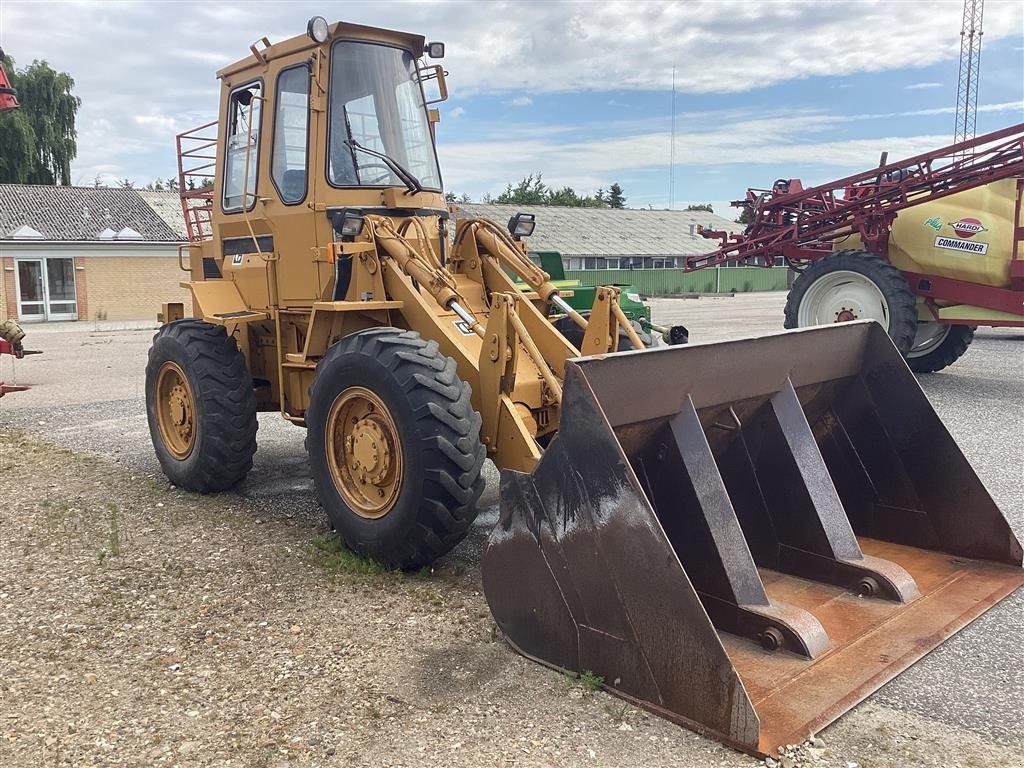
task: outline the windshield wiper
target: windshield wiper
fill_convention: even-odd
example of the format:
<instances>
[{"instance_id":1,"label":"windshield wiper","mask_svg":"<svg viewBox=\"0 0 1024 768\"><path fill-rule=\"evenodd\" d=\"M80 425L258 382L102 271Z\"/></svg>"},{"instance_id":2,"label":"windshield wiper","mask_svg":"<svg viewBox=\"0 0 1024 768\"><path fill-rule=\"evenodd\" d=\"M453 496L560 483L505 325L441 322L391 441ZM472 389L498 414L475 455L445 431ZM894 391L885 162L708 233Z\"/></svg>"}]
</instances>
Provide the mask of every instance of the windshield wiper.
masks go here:
<instances>
[{"instance_id":1,"label":"windshield wiper","mask_svg":"<svg viewBox=\"0 0 1024 768\"><path fill-rule=\"evenodd\" d=\"M359 150L379 159L387 165L406 185L411 192L422 192L424 189L421 183L414 175L395 160L387 155L363 146L354 139L348 139L343 142L352 149Z\"/></svg>"}]
</instances>

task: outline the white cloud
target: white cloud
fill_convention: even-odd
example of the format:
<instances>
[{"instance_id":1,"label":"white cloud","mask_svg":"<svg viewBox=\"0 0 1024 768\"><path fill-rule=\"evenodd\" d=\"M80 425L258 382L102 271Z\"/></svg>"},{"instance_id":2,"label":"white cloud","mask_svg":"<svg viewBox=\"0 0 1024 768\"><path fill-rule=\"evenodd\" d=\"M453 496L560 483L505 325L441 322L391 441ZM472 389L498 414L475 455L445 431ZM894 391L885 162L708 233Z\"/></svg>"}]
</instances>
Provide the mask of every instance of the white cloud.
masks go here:
<instances>
[{"instance_id":1,"label":"white cloud","mask_svg":"<svg viewBox=\"0 0 1024 768\"><path fill-rule=\"evenodd\" d=\"M173 136L185 130L174 117L163 115L135 115L133 118L134 124L158 134Z\"/></svg>"},{"instance_id":2,"label":"white cloud","mask_svg":"<svg viewBox=\"0 0 1024 768\"><path fill-rule=\"evenodd\" d=\"M448 112L448 115L453 118L457 118L465 115L466 111L462 106L458 106Z\"/></svg>"},{"instance_id":3,"label":"white cloud","mask_svg":"<svg viewBox=\"0 0 1024 768\"><path fill-rule=\"evenodd\" d=\"M393 3L345 2L342 12L348 21L390 28L397 26L447 41L448 86L459 96L497 92L514 101L541 94L574 91L669 90L674 66L680 93L736 93L817 75L843 78L862 72L895 71L957 60L961 4L896 2L808 3L797 0L669 3L610 1L531 3L528 13L512 13L506 3L403 2L399 21ZM217 67L248 55L249 45L266 34L273 41L304 33L306 18L324 12L323 0L299 0L287 3L152 3L126 2L44 3L27 0L0 0L0 27L6 52L23 66L36 57L72 74L83 103L79 116L79 157L74 164L75 177L108 164L138 178L169 175L175 168L172 132L214 119L218 102ZM1024 3L990 1L986 10L986 43L1019 36L1024 20ZM536 127L539 146L560 129ZM879 54L879 29L896 43Z\"/></svg>"},{"instance_id":4,"label":"white cloud","mask_svg":"<svg viewBox=\"0 0 1024 768\"><path fill-rule=\"evenodd\" d=\"M520 96L514 98L509 102L511 106L518 107L524 107L529 106L533 104L532 98L525 96Z\"/></svg>"},{"instance_id":5,"label":"white cloud","mask_svg":"<svg viewBox=\"0 0 1024 768\"><path fill-rule=\"evenodd\" d=\"M625 138L564 144L531 141L462 143L444 146L441 151L448 187L475 195L498 194L505 183L542 169L546 183L557 188L566 185L587 192L606 186L624 173L655 166L667 173L669 133L656 133ZM772 178L761 179L756 165L781 165L805 166L809 158L816 158L819 165L837 169L837 173L874 166L882 149L889 151L891 157L909 157L948 142L949 137L932 135L827 141L804 141L785 144L767 140L736 142L729 131L716 131L677 138L677 164L692 166L738 165L750 168L749 183L770 185ZM693 188L677 172L676 181L677 194L685 194ZM805 182L819 183L835 173ZM632 200L638 205L658 200ZM736 189L736 196L742 196L744 189Z\"/></svg>"},{"instance_id":6,"label":"white cloud","mask_svg":"<svg viewBox=\"0 0 1024 768\"><path fill-rule=\"evenodd\" d=\"M943 86L943 83L937 82L918 82L905 86L905 90L915 90L939 88Z\"/></svg>"},{"instance_id":7,"label":"white cloud","mask_svg":"<svg viewBox=\"0 0 1024 768\"><path fill-rule=\"evenodd\" d=\"M944 109L882 114L783 113L744 118L731 111L728 118L705 112L695 123L713 128L685 129L676 136L676 163L693 176L729 166L752 169L744 175L752 186L771 184L772 178L761 178L757 166L778 165L799 169L816 168L817 177L803 179L805 183L821 183L833 177L875 166L882 151L887 151L892 162L950 144L950 134L922 134L873 138L832 139L828 138L851 121L870 121L923 114L946 113ZM667 130L650 130L626 136L588 140L566 140L556 132L543 136L526 134L479 142L446 143L441 137L439 151L449 187L476 196L499 193L506 182L543 170L545 182L556 187L568 185L580 191L592 191L627 173L636 174L646 169L666 175L666 190L671 133ZM981 112L1020 111L1024 106L1021 101L978 106ZM695 184L676 171L676 189L679 196L694 192ZM630 203L666 205L666 198L636 199ZM735 189L736 196L741 197L745 189Z\"/></svg>"}]
</instances>

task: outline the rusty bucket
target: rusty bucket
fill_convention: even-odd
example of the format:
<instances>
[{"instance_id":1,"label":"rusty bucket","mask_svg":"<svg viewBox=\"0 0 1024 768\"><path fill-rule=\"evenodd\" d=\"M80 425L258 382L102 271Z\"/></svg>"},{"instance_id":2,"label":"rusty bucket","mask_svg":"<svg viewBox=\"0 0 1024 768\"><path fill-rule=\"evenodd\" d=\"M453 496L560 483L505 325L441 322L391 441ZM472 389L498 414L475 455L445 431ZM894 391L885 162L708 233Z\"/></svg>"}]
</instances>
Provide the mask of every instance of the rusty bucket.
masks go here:
<instances>
[{"instance_id":1,"label":"rusty bucket","mask_svg":"<svg viewBox=\"0 0 1024 768\"><path fill-rule=\"evenodd\" d=\"M560 430L532 473L503 472L500 516L483 558L484 590L496 621L516 651L554 668L599 675L609 691L660 715L760 756L821 729L1024 583L1021 548L1001 513L936 414L883 328L871 322L812 328L759 338L577 359L567 365Z\"/></svg>"}]
</instances>

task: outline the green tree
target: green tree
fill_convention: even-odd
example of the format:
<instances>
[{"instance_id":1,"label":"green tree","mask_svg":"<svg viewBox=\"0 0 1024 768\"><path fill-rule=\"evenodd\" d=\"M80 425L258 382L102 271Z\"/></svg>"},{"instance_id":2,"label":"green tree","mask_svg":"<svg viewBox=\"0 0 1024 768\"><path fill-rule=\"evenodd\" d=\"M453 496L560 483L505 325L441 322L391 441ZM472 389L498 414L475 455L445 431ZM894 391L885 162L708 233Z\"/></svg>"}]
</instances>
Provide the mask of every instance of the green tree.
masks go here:
<instances>
[{"instance_id":1,"label":"green tree","mask_svg":"<svg viewBox=\"0 0 1024 768\"><path fill-rule=\"evenodd\" d=\"M573 188L566 186L559 189L550 187L543 182L542 173L528 175L515 186L509 184L504 192L492 200L494 203L507 204L576 207L589 207L593 208L608 207L608 201L603 196L602 189L595 196L581 196ZM483 202L491 202L486 195Z\"/></svg>"},{"instance_id":2,"label":"green tree","mask_svg":"<svg viewBox=\"0 0 1024 768\"><path fill-rule=\"evenodd\" d=\"M744 205L740 214L735 221L738 223L749 225L753 220L753 208L748 205Z\"/></svg>"},{"instance_id":3,"label":"green tree","mask_svg":"<svg viewBox=\"0 0 1024 768\"><path fill-rule=\"evenodd\" d=\"M75 119L82 100L73 95L74 81L69 74L55 71L44 61L35 61L26 69L16 70L12 60L6 59L2 65L15 89L22 108L0 115L0 182L69 186L71 182L70 166L77 154Z\"/></svg>"},{"instance_id":4,"label":"green tree","mask_svg":"<svg viewBox=\"0 0 1024 768\"><path fill-rule=\"evenodd\" d=\"M685 209L687 211L704 212L713 213L713 209L710 203L705 203L703 204L692 204L688 205Z\"/></svg>"},{"instance_id":5,"label":"green tree","mask_svg":"<svg viewBox=\"0 0 1024 768\"><path fill-rule=\"evenodd\" d=\"M506 186L506 190L493 200L496 204L546 205L550 189L542 182L542 174L538 172L535 177L531 174L525 178L514 187L510 184Z\"/></svg>"},{"instance_id":6,"label":"green tree","mask_svg":"<svg viewBox=\"0 0 1024 768\"><path fill-rule=\"evenodd\" d=\"M541 204L548 205L570 207L583 207L583 199L570 187L566 186L559 190L549 189L546 200Z\"/></svg>"},{"instance_id":7,"label":"green tree","mask_svg":"<svg viewBox=\"0 0 1024 768\"><path fill-rule=\"evenodd\" d=\"M608 206L614 209L621 209L625 207L625 199L622 187L616 182L611 185L608 191L606 200L608 204Z\"/></svg>"}]
</instances>

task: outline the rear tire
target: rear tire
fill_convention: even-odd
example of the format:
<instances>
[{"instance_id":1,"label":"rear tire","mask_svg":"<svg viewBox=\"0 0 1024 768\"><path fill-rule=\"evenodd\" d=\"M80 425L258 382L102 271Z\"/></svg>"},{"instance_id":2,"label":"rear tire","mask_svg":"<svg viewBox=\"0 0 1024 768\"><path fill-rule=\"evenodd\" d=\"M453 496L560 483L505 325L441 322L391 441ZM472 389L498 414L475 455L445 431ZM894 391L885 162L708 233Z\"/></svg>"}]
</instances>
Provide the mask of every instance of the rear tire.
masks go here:
<instances>
[{"instance_id":1,"label":"rear tire","mask_svg":"<svg viewBox=\"0 0 1024 768\"><path fill-rule=\"evenodd\" d=\"M874 319L884 327L900 353L905 356L912 348L918 325L916 300L900 271L882 258L864 251L848 250L831 254L813 263L796 278L788 295L785 311L785 327L790 329L860 319Z\"/></svg>"},{"instance_id":2,"label":"rear tire","mask_svg":"<svg viewBox=\"0 0 1024 768\"><path fill-rule=\"evenodd\" d=\"M916 373L927 373L936 372L949 366L963 355L973 340L975 331L975 327L964 325L948 325L946 335L921 351L911 350L907 357L908 366ZM922 323L920 325L935 325Z\"/></svg>"},{"instance_id":3,"label":"rear tire","mask_svg":"<svg viewBox=\"0 0 1024 768\"><path fill-rule=\"evenodd\" d=\"M163 471L174 485L202 493L224 490L240 482L251 468L256 448L256 403L251 376L234 339L226 335L225 328L192 318L163 325L154 337L146 370L146 391L147 413L152 442Z\"/></svg>"},{"instance_id":4,"label":"rear tire","mask_svg":"<svg viewBox=\"0 0 1024 768\"><path fill-rule=\"evenodd\" d=\"M449 551L464 538L476 516L476 504L484 485L481 469L487 453L480 440L481 417L470 405L470 386L457 377L455 361L441 353L435 341L424 341L417 333L393 328L377 328L349 335L330 348L317 368L307 413L307 447L316 493L333 526L349 549L389 566L409 570L423 567Z\"/></svg>"}]
</instances>

